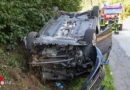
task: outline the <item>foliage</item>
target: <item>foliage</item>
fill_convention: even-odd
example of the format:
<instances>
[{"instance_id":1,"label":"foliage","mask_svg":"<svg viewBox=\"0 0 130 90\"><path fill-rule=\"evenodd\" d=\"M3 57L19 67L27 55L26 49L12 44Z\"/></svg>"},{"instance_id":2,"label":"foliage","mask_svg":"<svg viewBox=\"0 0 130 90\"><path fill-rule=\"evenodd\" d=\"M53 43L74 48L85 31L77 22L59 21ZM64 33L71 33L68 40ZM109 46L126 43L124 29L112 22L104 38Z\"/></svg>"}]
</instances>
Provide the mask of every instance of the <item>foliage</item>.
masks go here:
<instances>
[{"instance_id":1,"label":"foliage","mask_svg":"<svg viewBox=\"0 0 130 90\"><path fill-rule=\"evenodd\" d=\"M70 82L68 86L70 87L66 87L69 89L67 90L81 90L79 89L83 86L82 85L84 82L86 78L85 77L82 77L75 79L71 81Z\"/></svg>"},{"instance_id":2,"label":"foliage","mask_svg":"<svg viewBox=\"0 0 130 90\"><path fill-rule=\"evenodd\" d=\"M122 3L123 7L123 14L127 16L130 15L130 1L128 0L111 0L110 4L121 3Z\"/></svg>"},{"instance_id":3,"label":"foliage","mask_svg":"<svg viewBox=\"0 0 130 90\"><path fill-rule=\"evenodd\" d=\"M21 51L21 50L14 53L14 51L12 52L7 52L2 49L0 49L0 63L1 65L10 66L13 68L19 68L23 70L25 70L25 65L27 58L28 60L28 54L24 51L26 50Z\"/></svg>"},{"instance_id":4,"label":"foliage","mask_svg":"<svg viewBox=\"0 0 130 90\"><path fill-rule=\"evenodd\" d=\"M94 6L99 6L99 9L100 7L103 2L102 1L106 2L104 1L106 0L82 0L81 5L82 8L81 11L91 10L93 7Z\"/></svg>"},{"instance_id":5,"label":"foliage","mask_svg":"<svg viewBox=\"0 0 130 90\"><path fill-rule=\"evenodd\" d=\"M130 1L125 2L123 3L125 14L126 16L130 16Z\"/></svg>"},{"instance_id":6,"label":"foliage","mask_svg":"<svg viewBox=\"0 0 130 90\"><path fill-rule=\"evenodd\" d=\"M60 10L71 11L78 11L80 8L80 2L83 0L0 0L0 35L0 42L11 45L9 47L9 48L13 47L18 44L18 42L22 41L24 37L25 36L31 31L36 31L40 30L41 27L47 22L50 17L52 17L53 13L52 11L52 7L57 6L58 6Z\"/></svg>"},{"instance_id":7,"label":"foliage","mask_svg":"<svg viewBox=\"0 0 130 90\"><path fill-rule=\"evenodd\" d=\"M5 83L6 84L2 86L1 85L0 90L32 90L35 88L33 87L40 88L37 90L42 90L44 87L44 90L46 90L44 86L40 83L41 82L37 80L37 76L36 78L31 72L29 72L26 64L27 64L28 57L28 53L27 53L25 48L21 46L24 46L22 45L19 47L15 47L17 48L11 51L12 52L7 52L6 47L5 45L1 45L0 43L0 76L3 76L3 79ZM26 83L28 82L29 84Z\"/></svg>"},{"instance_id":8,"label":"foliage","mask_svg":"<svg viewBox=\"0 0 130 90\"><path fill-rule=\"evenodd\" d=\"M106 0L101 0L102 3L106 3Z\"/></svg>"},{"instance_id":9,"label":"foliage","mask_svg":"<svg viewBox=\"0 0 130 90\"><path fill-rule=\"evenodd\" d=\"M113 77L112 77L110 69L108 65L105 66L106 74L106 75L104 79L101 83L101 86L105 86L104 89L105 90L115 90Z\"/></svg>"}]
</instances>

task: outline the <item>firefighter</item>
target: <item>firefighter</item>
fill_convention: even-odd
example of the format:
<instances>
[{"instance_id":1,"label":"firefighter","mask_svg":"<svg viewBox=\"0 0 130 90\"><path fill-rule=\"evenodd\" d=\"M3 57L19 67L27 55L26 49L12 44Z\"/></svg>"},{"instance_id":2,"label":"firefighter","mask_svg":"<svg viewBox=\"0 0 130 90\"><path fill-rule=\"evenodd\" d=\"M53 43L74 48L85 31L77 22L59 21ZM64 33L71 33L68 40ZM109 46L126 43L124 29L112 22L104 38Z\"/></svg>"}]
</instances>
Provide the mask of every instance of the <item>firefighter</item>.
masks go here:
<instances>
[{"instance_id":1,"label":"firefighter","mask_svg":"<svg viewBox=\"0 0 130 90\"><path fill-rule=\"evenodd\" d=\"M115 22L118 23L119 19L119 17L117 15L115 18Z\"/></svg>"},{"instance_id":2,"label":"firefighter","mask_svg":"<svg viewBox=\"0 0 130 90\"><path fill-rule=\"evenodd\" d=\"M106 24L105 19L102 15L100 18L100 24L101 30L104 30L105 28L105 22Z\"/></svg>"},{"instance_id":3,"label":"firefighter","mask_svg":"<svg viewBox=\"0 0 130 90\"><path fill-rule=\"evenodd\" d=\"M114 24L114 22L113 18L110 17L109 19L109 23L107 24L111 24L109 25Z\"/></svg>"},{"instance_id":4,"label":"firefighter","mask_svg":"<svg viewBox=\"0 0 130 90\"><path fill-rule=\"evenodd\" d=\"M119 31L120 25L118 25L118 20L119 20L118 16L116 16L114 26L113 24L113 29L115 34L119 34Z\"/></svg>"},{"instance_id":5,"label":"firefighter","mask_svg":"<svg viewBox=\"0 0 130 90\"><path fill-rule=\"evenodd\" d=\"M110 16L107 27L109 27L113 26L114 22L114 21Z\"/></svg>"}]
</instances>

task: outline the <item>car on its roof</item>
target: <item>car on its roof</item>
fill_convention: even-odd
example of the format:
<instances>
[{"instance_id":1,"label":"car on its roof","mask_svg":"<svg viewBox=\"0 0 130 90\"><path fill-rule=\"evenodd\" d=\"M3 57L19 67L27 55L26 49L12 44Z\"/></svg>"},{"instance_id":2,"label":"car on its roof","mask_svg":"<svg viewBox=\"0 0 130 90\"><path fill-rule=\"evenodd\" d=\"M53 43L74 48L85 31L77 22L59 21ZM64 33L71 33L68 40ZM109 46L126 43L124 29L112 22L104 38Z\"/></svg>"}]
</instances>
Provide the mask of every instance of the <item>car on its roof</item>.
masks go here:
<instances>
[{"instance_id":1,"label":"car on its roof","mask_svg":"<svg viewBox=\"0 0 130 90\"><path fill-rule=\"evenodd\" d=\"M96 34L98 34L100 30L99 21L99 10L98 6L94 6L92 10L84 12L69 12L59 11L57 15L49 20L46 25L44 25L42 29L38 32L30 32L25 38L25 45L26 47L29 51L31 55L30 56L29 64L34 67L40 67L41 69L42 77L46 79L57 80L61 80L75 77L83 74L93 67L95 64L97 56L97 53L95 45L96 45Z\"/></svg>"}]
</instances>

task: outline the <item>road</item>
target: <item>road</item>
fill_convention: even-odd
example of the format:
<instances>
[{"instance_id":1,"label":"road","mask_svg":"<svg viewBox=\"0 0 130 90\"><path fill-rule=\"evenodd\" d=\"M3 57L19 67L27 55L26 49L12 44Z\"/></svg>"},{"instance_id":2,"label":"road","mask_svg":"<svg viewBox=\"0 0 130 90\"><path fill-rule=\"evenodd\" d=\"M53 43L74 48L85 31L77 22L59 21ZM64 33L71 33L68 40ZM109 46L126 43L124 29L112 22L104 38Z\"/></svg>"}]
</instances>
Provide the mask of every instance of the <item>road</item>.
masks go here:
<instances>
[{"instance_id":1,"label":"road","mask_svg":"<svg viewBox=\"0 0 130 90\"><path fill-rule=\"evenodd\" d=\"M113 32L112 37L112 50L111 50L109 58L110 62L109 61L111 72L113 73L111 73L114 79L114 83L117 90L130 90L130 16L129 18L125 20L123 26L123 30L119 32L119 35L115 35Z\"/></svg>"}]
</instances>

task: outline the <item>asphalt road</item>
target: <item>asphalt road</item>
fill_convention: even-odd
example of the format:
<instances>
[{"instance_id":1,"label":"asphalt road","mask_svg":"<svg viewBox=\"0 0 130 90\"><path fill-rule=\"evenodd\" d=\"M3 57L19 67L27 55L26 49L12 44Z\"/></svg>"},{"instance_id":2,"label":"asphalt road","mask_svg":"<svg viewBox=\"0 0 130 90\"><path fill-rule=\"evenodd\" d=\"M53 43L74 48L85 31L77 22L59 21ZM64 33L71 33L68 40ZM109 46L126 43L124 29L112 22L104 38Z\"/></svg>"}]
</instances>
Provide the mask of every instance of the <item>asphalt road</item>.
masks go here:
<instances>
[{"instance_id":1,"label":"asphalt road","mask_svg":"<svg viewBox=\"0 0 130 90\"><path fill-rule=\"evenodd\" d=\"M112 37L112 49L110 53L109 59L110 61L109 60L110 68L112 73L111 73L114 79L115 88L118 90L130 90L130 16L129 18L125 20L123 26L123 30L119 32L119 35L115 35L113 32Z\"/></svg>"}]
</instances>

